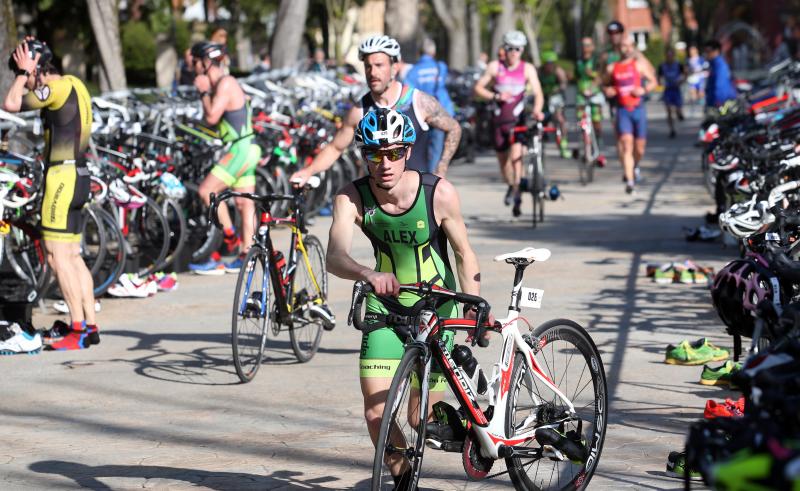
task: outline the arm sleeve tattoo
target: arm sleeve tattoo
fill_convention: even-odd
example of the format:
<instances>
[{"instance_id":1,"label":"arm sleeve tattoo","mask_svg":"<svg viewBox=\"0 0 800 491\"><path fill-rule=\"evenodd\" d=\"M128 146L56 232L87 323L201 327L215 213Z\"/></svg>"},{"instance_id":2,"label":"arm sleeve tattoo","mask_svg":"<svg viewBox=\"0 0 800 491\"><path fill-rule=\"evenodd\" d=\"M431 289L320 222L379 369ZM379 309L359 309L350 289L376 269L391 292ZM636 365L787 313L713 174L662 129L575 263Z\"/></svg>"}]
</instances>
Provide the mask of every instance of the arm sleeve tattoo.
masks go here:
<instances>
[{"instance_id":1,"label":"arm sleeve tattoo","mask_svg":"<svg viewBox=\"0 0 800 491\"><path fill-rule=\"evenodd\" d=\"M457 148L461 137L461 127L455 119L448 115L440 103L433 97L425 93L419 92L419 102L421 107L426 115L426 123L431 127L443 130L445 133L445 137L442 155L436 169L436 173L440 175L444 175Z\"/></svg>"}]
</instances>

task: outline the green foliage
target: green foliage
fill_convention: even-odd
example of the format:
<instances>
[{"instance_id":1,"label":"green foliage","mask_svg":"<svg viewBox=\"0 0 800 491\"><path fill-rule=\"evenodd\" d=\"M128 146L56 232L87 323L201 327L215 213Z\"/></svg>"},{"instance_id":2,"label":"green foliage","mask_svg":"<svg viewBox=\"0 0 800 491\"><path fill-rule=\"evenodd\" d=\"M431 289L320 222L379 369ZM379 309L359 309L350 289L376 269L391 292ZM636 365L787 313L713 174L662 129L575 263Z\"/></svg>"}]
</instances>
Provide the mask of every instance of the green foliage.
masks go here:
<instances>
[{"instance_id":1,"label":"green foliage","mask_svg":"<svg viewBox=\"0 0 800 491\"><path fill-rule=\"evenodd\" d=\"M154 70L156 54L156 46L154 34L146 23L142 22L128 22L121 26L122 47L124 62L126 70L141 71Z\"/></svg>"},{"instance_id":2,"label":"green foliage","mask_svg":"<svg viewBox=\"0 0 800 491\"><path fill-rule=\"evenodd\" d=\"M656 69L665 60L665 46L663 40L659 37L655 36L651 36L647 48L643 53Z\"/></svg>"}]
</instances>

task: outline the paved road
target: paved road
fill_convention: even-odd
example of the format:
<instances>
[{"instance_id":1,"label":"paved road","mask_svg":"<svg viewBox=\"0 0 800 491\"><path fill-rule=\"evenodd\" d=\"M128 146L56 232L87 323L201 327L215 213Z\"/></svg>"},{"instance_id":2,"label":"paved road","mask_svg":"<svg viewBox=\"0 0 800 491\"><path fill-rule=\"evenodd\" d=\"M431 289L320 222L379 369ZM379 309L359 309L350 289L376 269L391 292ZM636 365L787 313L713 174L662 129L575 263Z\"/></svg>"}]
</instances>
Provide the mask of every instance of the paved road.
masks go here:
<instances>
[{"instance_id":1,"label":"paved road","mask_svg":"<svg viewBox=\"0 0 800 491\"><path fill-rule=\"evenodd\" d=\"M212 278L181 275L179 290L142 300L103 300L102 344L87 351L1 359L0 489L89 487L99 489L365 489L373 452L362 417L357 367L359 335L342 324L324 335L319 353L309 364L296 364L285 333L271 337L265 364L252 384L239 385L231 364L229 322L234 275ZM533 231L525 221L510 220L510 210L501 205L503 192L492 156L481 157L477 164L454 166L450 177L460 191L471 240L482 265L484 295L495 305L504 306L511 282L510 267L491 262L493 255L531 245L552 249L552 260L535 266L525 283L546 290L544 308L532 315L534 325L553 317L570 317L587 327L600 348L609 382L610 418L606 443L591 489L681 489L681 483L662 475L667 452L682 446L688 423L701 416L705 399L729 397L728 392L698 385L700 368L663 365L664 345L706 335L722 345L731 345L710 305L708 290L698 285L654 285L645 276L646 263L690 259L719 268L734 253L718 244L690 244L683 240L682 225L696 226L711 203L700 184L696 150L691 146L694 127L688 121L678 140L666 140L663 120L651 123L652 142L643 169L644 181L635 197L624 195L616 160L597 174L597 182L585 188L575 184L577 171L573 163L550 157L549 170L565 198L547 206L547 223ZM425 468L432 477L422 482L425 489L490 489L510 487L505 477L473 484L465 480L458 455L427 452ZM332 305L340 320L345 317L351 284L331 277ZM372 259L367 240L359 240L353 255L366 262ZM326 242L329 219L320 218L312 229ZM36 325L49 325L54 317L37 312ZM478 354L487 367L496 345Z\"/></svg>"}]
</instances>

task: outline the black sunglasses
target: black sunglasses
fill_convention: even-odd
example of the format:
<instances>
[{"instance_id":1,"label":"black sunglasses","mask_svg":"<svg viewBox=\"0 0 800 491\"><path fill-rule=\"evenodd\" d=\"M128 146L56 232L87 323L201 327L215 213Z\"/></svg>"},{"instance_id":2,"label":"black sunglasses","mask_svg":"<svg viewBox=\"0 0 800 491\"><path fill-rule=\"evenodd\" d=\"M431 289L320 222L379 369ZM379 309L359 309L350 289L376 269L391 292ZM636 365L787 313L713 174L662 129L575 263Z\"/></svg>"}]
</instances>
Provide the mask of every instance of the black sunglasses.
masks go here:
<instances>
[{"instance_id":1,"label":"black sunglasses","mask_svg":"<svg viewBox=\"0 0 800 491\"><path fill-rule=\"evenodd\" d=\"M507 46L504 46L505 51L509 52L510 51L515 51L520 52L524 49L521 47L511 46L505 45Z\"/></svg>"}]
</instances>

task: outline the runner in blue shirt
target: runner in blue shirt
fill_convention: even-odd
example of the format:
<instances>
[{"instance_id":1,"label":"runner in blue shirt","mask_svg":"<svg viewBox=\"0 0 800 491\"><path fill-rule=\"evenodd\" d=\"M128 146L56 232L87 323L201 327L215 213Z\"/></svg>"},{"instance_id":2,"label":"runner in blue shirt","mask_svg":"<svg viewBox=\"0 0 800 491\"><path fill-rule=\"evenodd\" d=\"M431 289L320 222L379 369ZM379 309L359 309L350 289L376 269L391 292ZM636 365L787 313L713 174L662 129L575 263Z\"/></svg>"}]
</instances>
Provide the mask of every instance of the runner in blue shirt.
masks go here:
<instances>
[{"instance_id":1,"label":"runner in blue shirt","mask_svg":"<svg viewBox=\"0 0 800 491\"><path fill-rule=\"evenodd\" d=\"M737 93L732 82L730 69L726 61L721 55L721 45L718 41L711 39L704 44L704 55L709 64L709 71L706 86L705 97L706 95L706 107L717 109L730 100L736 99Z\"/></svg>"},{"instance_id":2,"label":"runner in blue shirt","mask_svg":"<svg viewBox=\"0 0 800 491\"><path fill-rule=\"evenodd\" d=\"M683 103L681 91L681 86L685 79L685 69L684 65L675 60L675 51L671 48L666 49L666 60L658 67L658 77L665 87L662 98L667 110L668 122L670 130L669 138L675 138L676 134L674 124L674 118L673 113L676 113L678 119L682 121L683 119L682 107Z\"/></svg>"},{"instance_id":3,"label":"runner in blue shirt","mask_svg":"<svg viewBox=\"0 0 800 491\"><path fill-rule=\"evenodd\" d=\"M421 56L407 74L404 80L406 84L410 85L430 95L434 96L451 117L454 115L453 103L446 89L446 83L448 71L447 65L443 62L435 60L436 50L436 44L430 39L424 39ZM444 132L437 129L431 129L427 151L428 171L434 174L442 153L444 141Z\"/></svg>"}]
</instances>

